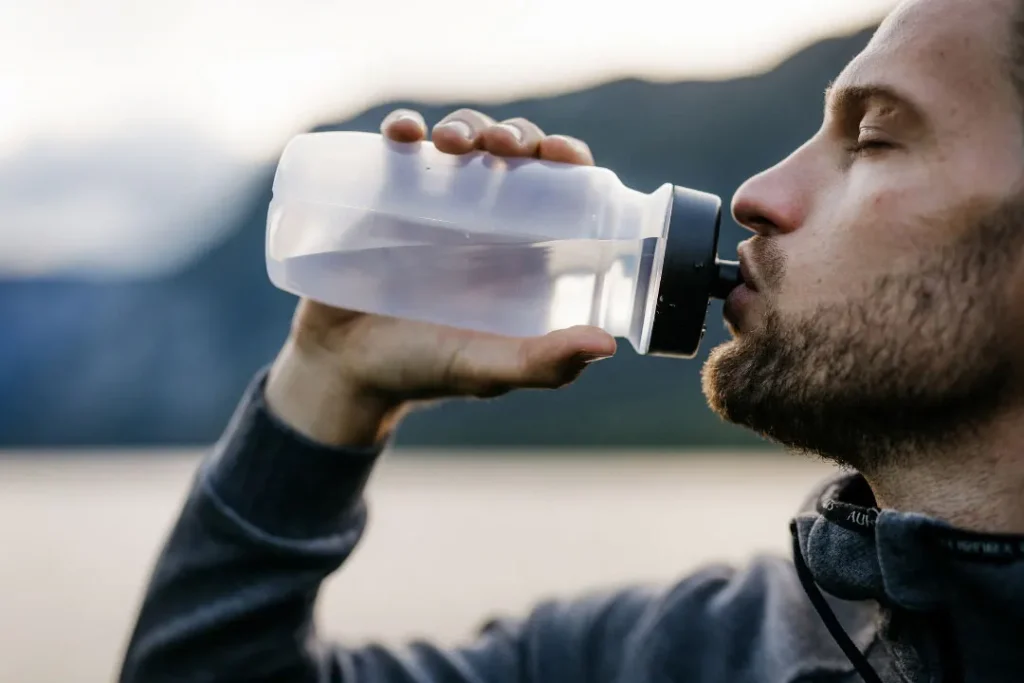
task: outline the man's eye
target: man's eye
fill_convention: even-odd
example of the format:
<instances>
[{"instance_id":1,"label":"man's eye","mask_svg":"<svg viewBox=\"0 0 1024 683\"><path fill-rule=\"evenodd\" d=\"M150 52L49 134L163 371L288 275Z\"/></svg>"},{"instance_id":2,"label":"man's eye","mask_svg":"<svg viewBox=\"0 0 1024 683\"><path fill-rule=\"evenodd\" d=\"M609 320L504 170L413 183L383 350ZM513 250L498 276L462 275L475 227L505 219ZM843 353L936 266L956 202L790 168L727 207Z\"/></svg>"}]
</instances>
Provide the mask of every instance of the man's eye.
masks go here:
<instances>
[{"instance_id":1,"label":"man's eye","mask_svg":"<svg viewBox=\"0 0 1024 683\"><path fill-rule=\"evenodd\" d=\"M848 151L853 155L858 156L862 156L874 154L886 150L893 149L895 145L883 139L877 138L861 138L848 147Z\"/></svg>"}]
</instances>

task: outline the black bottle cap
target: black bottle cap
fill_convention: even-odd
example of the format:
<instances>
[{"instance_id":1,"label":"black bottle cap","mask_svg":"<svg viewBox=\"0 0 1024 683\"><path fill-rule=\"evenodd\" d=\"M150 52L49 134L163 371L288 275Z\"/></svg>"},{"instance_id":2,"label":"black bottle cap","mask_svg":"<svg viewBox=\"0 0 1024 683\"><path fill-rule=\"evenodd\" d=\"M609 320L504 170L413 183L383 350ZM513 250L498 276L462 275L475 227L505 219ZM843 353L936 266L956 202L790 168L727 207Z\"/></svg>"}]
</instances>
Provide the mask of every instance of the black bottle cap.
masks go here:
<instances>
[{"instance_id":1,"label":"black bottle cap","mask_svg":"<svg viewBox=\"0 0 1024 683\"><path fill-rule=\"evenodd\" d=\"M705 320L711 297L725 298L742 280L738 263L717 260L722 202L718 196L680 187L673 187L674 194L665 241L665 250L648 351L649 355L689 358L696 356L705 331Z\"/></svg>"}]
</instances>

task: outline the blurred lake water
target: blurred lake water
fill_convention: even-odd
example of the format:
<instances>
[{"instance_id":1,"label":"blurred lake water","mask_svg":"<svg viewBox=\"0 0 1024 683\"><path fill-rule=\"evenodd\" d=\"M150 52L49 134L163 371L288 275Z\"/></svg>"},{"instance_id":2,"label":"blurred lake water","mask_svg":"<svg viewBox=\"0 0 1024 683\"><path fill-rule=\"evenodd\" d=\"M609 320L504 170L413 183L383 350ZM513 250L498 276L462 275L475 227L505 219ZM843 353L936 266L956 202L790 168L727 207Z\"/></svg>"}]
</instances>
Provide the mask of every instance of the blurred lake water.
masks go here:
<instances>
[{"instance_id":1,"label":"blurred lake water","mask_svg":"<svg viewBox=\"0 0 1024 683\"><path fill-rule=\"evenodd\" d=\"M318 609L321 634L353 644L373 640L396 643L419 635L446 644L466 638L489 616L523 614L535 601L556 595L566 597L626 584L671 581L709 561L744 562L757 552L788 553L788 520L816 484L832 472L831 466L774 451L669 454L620 452L595 455L534 451L524 454L493 451L446 455L406 450L386 456L370 484L371 521L368 534L343 572L332 577ZM201 453L195 451L84 453L0 453L0 681L113 680L150 566L176 516Z\"/></svg>"}]
</instances>

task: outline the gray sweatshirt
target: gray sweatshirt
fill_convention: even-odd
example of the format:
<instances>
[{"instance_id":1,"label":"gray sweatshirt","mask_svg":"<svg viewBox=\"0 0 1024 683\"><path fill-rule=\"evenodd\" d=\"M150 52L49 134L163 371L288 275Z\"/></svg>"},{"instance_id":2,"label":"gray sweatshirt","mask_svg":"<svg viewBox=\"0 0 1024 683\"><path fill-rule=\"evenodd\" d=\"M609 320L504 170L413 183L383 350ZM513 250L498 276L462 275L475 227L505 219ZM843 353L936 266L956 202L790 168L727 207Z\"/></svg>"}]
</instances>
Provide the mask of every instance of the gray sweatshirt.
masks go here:
<instances>
[{"instance_id":1,"label":"gray sweatshirt","mask_svg":"<svg viewBox=\"0 0 1024 683\"><path fill-rule=\"evenodd\" d=\"M442 683L830 683L893 681L924 683L1024 681L1024 537L974 534L920 515L877 509L865 480L854 473L829 482L793 520L794 558L759 557L743 568L711 566L662 589L634 589L539 605L522 620L493 620L461 648L442 649L423 642L392 649L376 646L353 648L320 640L312 617L321 582L344 563L362 536L366 515L362 492L378 452L334 449L309 442L273 418L262 401L262 375L252 384L221 441L199 469L190 495L157 564L124 660L121 682Z\"/></svg>"}]
</instances>

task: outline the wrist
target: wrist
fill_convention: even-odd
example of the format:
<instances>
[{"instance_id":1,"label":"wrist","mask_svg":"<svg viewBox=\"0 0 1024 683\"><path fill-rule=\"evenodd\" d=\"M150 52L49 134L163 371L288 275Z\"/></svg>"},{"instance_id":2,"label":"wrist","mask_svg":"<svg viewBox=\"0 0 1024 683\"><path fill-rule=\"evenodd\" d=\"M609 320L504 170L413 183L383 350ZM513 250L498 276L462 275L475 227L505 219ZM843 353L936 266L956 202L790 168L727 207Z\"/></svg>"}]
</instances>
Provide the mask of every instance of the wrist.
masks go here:
<instances>
[{"instance_id":1,"label":"wrist","mask_svg":"<svg viewBox=\"0 0 1024 683\"><path fill-rule=\"evenodd\" d=\"M355 385L345 375L330 358L301 350L290 339L282 349L271 368L264 389L264 396L268 407L275 417L304 436L320 444L336 447L360 447L375 446L385 441L407 410L404 405Z\"/></svg>"}]
</instances>

